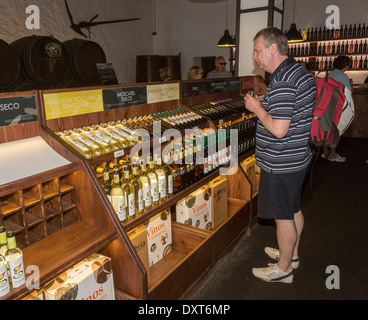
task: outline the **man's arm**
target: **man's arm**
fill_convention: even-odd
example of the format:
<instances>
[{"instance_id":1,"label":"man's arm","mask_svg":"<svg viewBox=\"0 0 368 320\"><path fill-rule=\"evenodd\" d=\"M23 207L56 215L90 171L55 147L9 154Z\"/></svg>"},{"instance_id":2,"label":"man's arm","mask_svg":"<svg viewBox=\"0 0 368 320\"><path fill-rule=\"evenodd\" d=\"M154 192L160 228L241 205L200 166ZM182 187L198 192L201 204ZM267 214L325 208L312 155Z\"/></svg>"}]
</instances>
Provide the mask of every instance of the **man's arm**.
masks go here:
<instances>
[{"instance_id":1,"label":"man's arm","mask_svg":"<svg viewBox=\"0 0 368 320\"><path fill-rule=\"evenodd\" d=\"M253 97L248 93L244 98L246 107L249 111L254 112L263 125L271 134L280 139L284 137L288 132L291 120L286 120L274 119L262 107L260 102L257 98Z\"/></svg>"}]
</instances>

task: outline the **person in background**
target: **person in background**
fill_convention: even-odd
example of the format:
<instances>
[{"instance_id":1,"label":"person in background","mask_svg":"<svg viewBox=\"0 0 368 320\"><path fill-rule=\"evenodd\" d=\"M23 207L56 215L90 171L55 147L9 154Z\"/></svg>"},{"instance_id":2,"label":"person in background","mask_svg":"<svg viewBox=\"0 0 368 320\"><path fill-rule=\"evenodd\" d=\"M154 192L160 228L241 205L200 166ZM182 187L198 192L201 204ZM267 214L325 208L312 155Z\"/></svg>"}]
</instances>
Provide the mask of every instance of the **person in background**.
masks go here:
<instances>
[{"instance_id":1,"label":"person in background","mask_svg":"<svg viewBox=\"0 0 368 320\"><path fill-rule=\"evenodd\" d=\"M208 73L206 78L208 79L217 78L224 78L233 77L232 73L231 72L226 70L225 68L227 63L226 64L224 57L222 56L220 56L216 58L215 63L215 70L211 71Z\"/></svg>"},{"instance_id":2,"label":"person in background","mask_svg":"<svg viewBox=\"0 0 368 320\"><path fill-rule=\"evenodd\" d=\"M187 79L190 80L202 79L203 77L203 68L196 66L192 66L189 70L187 74Z\"/></svg>"},{"instance_id":3,"label":"person in background","mask_svg":"<svg viewBox=\"0 0 368 320\"><path fill-rule=\"evenodd\" d=\"M267 85L263 77L259 75L256 75L254 78L254 87L255 95L261 100L262 100L267 91Z\"/></svg>"},{"instance_id":4,"label":"person in background","mask_svg":"<svg viewBox=\"0 0 368 320\"><path fill-rule=\"evenodd\" d=\"M304 225L304 218L301 208L301 195L304 181L312 156L309 141L312 114L316 98L316 86L314 76L292 58L288 58L288 38L280 29L270 27L261 30L254 36L254 53L252 59L256 61L260 68L270 73L268 88L262 101L246 93L244 99L246 108L257 116L258 120L256 132L256 162L261 170L259 187L257 217L264 219L274 219L276 227L276 236L278 248L265 247L264 251L275 263L263 268L253 268L252 272L255 277L267 282L276 282L293 283L293 270L299 266L299 244Z\"/></svg>"},{"instance_id":5,"label":"person in background","mask_svg":"<svg viewBox=\"0 0 368 320\"><path fill-rule=\"evenodd\" d=\"M166 67L163 67L159 69L160 77L162 81L168 81L172 80L172 74L170 68Z\"/></svg>"},{"instance_id":6,"label":"person in background","mask_svg":"<svg viewBox=\"0 0 368 320\"><path fill-rule=\"evenodd\" d=\"M330 77L340 82L351 91L352 87L350 81L348 77L345 73L346 70L348 70L352 59L347 56L341 55L334 60L333 64L334 70L330 72L329 77ZM347 158L341 156L336 152L336 148L338 143L323 147L325 148L323 150L322 158L330 161L341 162L345 162Z\"/></svg>"}]
</instances>

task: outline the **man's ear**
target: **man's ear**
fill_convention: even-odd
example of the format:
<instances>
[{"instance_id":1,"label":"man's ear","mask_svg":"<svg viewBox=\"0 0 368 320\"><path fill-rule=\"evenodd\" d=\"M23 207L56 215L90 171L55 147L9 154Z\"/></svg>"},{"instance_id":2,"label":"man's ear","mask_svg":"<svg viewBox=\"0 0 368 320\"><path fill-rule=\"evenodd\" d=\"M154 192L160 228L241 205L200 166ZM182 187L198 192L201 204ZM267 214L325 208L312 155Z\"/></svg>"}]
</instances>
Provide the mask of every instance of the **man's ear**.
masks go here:
<instances>
[{"instance_id":1,"label":"man's ear","mask_svg":"<svg viewBox=\"0 0 368 320\"><path fill-rule=\"evenodd\" d=\"M278 44L274 43L270 45L270 51L272 55L275 55L278 51L277 45Z\"/></svg>"}]
</instances>

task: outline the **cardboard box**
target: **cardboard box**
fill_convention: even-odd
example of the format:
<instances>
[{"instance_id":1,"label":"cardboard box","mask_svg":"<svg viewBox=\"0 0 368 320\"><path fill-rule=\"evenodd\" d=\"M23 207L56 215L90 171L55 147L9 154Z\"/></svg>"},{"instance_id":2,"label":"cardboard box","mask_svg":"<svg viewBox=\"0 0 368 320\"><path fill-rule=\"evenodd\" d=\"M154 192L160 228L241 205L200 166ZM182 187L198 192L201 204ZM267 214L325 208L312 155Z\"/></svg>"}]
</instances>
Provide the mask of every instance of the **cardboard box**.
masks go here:
<instances>
[{"instance_id":1,"label":"cardboard box","mask_svg":"<svg viewBox=\"0 0 368 320\"><path fill-rule=\"evenodd\" d=\"M162 259L172 251L172 241L171 218L171 213L168 211L163 211L150 219L147 225L145 226L147 234L148 248L148 253L149 265L150 267Z\"/></svg>"},{"instance_id":2,"label":"cardboard box","mask_svg":"<svg viewBox=\"0 0 368 320\"><path fill-rule=\"evenodd\" d=\"M132 243L132 244L141 260L143 264L147 271L148 273L149 269L148 247L147 231L146 228L142 225L141 225L131 230L128 235Z\"/></svg>"},{"instance_id":3,"label":"cardboard box","mask_svg":"<svg viewBox=\"0 0 368 320\"><path fill-rule=\"evenodd\" d=\"M228 218L228 207L227 184L227 180L226 176L220 176L215 179L209 182L209 186L211 189L211 214L212 226L215 228L227 218Z\"/></svg>"},{"instance_id":4,"label":"cardboard box","mask_svg":"<svg viewBox=\"0 0 368 320\"><path fill-rule=\"evenodd\" d=\"M176 221L182 223L194 226L200 228L209 230L212 229L211 199L211 189L208 184L207 184L187 196L180 201L176 205Z\"/></svg>"},{"instance_id":5,"label":"cardboard box","mask_svg":"<svg viewBox=\"0 0 368 320\"><path fill-rule=\"evenodd\" d=\"M252 185L254 190L255 184L255 158L252 156L251 156L240 163L244 171Z\"/></svg>"},{"instance_id":6,"label":"cardboard box","mask_svg":"<svg viewBox=\"0 0 368 320\"><path fill-rule=\"evenodd\" d=\"M115 295L114 288L112 267L110 258L97 253L94 253L47 284L43 289L44 296L45 300L115 300Z\"/></svg>"}]
</instances>

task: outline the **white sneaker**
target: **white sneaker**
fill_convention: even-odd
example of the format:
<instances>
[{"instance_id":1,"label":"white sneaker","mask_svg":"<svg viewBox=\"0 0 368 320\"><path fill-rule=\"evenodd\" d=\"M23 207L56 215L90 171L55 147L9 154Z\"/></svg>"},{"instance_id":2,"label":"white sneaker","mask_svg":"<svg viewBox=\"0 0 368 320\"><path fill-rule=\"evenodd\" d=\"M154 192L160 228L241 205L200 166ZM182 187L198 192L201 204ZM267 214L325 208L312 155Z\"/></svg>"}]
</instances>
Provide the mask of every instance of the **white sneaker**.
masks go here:
<instances>
[{"instance_id":1,"label":"white sneaker","mask_svg":"<svg viewBox=\"0 0 368 320\"><path fill-rule=\"evenodd\" d=\"M336 153L335 156L331 157L333 156L328 156L327 160L328 159L330 161L340 162L344 162L346 161L346 157L343 157Z\"/></svg>"},{"instance_id":2,"label":"white sneaker","mask_svg":"<svg viewBox=\"0 0 368 320\"><path fill-rule=\"evenodd\" d=\"M271 258L278 261L279 257L279 251L280 250L269 247L265 247L264 250L267 255ZM297 258L293 258L292 261L292 267L293 269L297 269L299 266L299 261L300 263L299 257Z\"/></svg>"},{"instance_id":3,"label":"white sneaker","mask_svg":"<svg viewBox=\"0 0 368 320\"><path fill-rule=\"evenodd\" d=\"M252 271L253 275L257 278L264 281L269 282L273 282L292 283L293 281L293 270L289 273L283 271L279 269L279 268L276 262L275 264L270 263L268 267L262 268L253 268Z\"/></svg>"}]
</instances>

